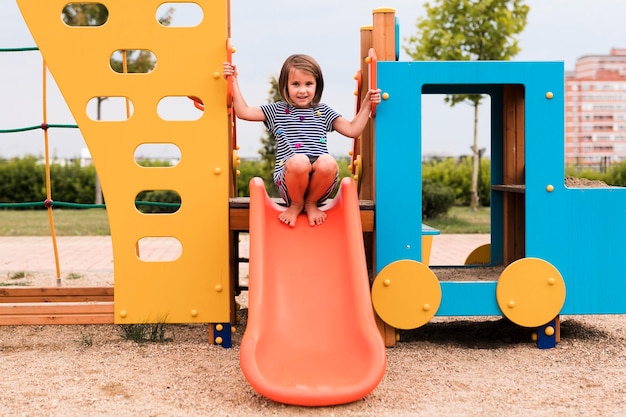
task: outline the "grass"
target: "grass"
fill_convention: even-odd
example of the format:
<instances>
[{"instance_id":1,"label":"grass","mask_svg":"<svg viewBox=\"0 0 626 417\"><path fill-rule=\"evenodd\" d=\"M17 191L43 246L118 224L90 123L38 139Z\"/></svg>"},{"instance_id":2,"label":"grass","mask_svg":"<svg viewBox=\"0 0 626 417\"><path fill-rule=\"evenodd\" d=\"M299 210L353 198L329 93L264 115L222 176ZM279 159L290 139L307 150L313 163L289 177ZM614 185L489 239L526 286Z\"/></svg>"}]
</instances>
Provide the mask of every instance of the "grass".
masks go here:
<instances>
[{"instance_id":1,"label":"grass","mask_svg":"<svg viewBox=\"0 0 626 417\"><path fill-rule=\"evenodd\" d=\"M119 325L122 335L124 339L133 341L139 344L149 342L164 342L168 340L165 336L167 326L163 321L158 323L147 324L131 324Z\"/></svg>"},{"instance_id":2,"label":"grass","mask_svg":"<svg viewBox=\"0 0 626 417\"><path fill-rule=\"evenodd\" d=\"M104 209L86 209L82 210L62 209L53 209L53 216L55 229L57 236L96 236L109 235L110 231L107 214ZM0 210L0 236L50 236L50 224L47 210L42 209L40 210Z\"/></svg>"},{"instance_id":3,"label":"grass","mask_svg":"<svg viewBox=\"0 0 626 417\"><path fill-rule=\"evenodd\" d=\"M424 223L441 231L441 233L452 234L463 234L490 233L490 226L491 216L489 207L481 207L475 211L471 211L469 207L453 206L446 216L434 219L426 219Z\"/></svg>"},{"instance_id":4,"label":"grass","mask_svg":"<svg viewBox=\"0 0 626 417\"><path fill-rule=\"evenodd\" d=\"M53 214L55 229L57 236L105 236L110 234L107 214L104 209L87 209L83 210L61 209L54 209ZM443 233L453 234L490 233L490 207L481 207L476 211L472 211L467 207L456 206L451 208L447 215L436 219L428 219L424 222L430 226L438 229ZM50 227L47 210L0 210L0 236L50 236Z\"/></svg>"}]
</instances>

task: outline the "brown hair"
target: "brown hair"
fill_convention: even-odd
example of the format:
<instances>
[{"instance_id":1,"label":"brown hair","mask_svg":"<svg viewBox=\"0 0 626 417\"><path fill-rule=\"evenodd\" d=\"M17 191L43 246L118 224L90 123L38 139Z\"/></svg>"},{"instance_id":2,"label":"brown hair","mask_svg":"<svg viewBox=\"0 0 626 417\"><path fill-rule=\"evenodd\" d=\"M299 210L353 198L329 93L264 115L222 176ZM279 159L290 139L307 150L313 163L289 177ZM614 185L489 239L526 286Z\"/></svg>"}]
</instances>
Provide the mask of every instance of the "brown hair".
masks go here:
<instances>
[{"instance_id":1,"label":"brown hair","mask_svg":"<svg viewBox=\"0 0 626 417\"><path fill-rule=\"evenodd\" d=\"M289 97L288 92L288 79L291 69L297 69L312 74L316 81L316 92L311 104L314 107L320 103L324 85L323 77L321 69L318 63L310 56L302 54L295 54L288 57L283 64L279 77L278 84L280 94L283 100L293 106L294 104Z\"/></svg>"}]
</instances>

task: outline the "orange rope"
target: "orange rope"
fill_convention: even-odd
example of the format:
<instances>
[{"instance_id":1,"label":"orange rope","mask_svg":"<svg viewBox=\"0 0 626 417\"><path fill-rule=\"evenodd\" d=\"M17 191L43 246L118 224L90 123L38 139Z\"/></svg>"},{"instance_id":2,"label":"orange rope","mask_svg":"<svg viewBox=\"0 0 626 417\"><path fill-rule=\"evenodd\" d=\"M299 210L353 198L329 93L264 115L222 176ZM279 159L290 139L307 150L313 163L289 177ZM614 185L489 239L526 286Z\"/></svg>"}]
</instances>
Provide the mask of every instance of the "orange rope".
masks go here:
<instances>
[{"instance_id":1,"label":"orange rope","mask_svg":"<svg viewBox=\"0 0 626 417\"><path fill-rule=\"evenodd\" d=\"M57 280L57 285L61 285L60 276L61 278L59 259L57 242L54 221L52 205L51 190L50 162L49 155L49 138L47 126L47 66L45 60L43 60L42 93L42 113L43 119L42 124L44 135L45 161L46 203L51 233L54 254Z\"/></svg>"},{"instance_id":2,"label":"orange rope","mask_svg":"<svg viewBox=\"0 0 626 417\"><path fill-rule=\"evenodd\" d=\"M122 50L122 71L125 75L128 71L127 62L127 52L126 50ZM126 113L126 115L127 121L130 117L130 102L128 98L129 97L125 97Z\"/></svg>"}]
</instances>

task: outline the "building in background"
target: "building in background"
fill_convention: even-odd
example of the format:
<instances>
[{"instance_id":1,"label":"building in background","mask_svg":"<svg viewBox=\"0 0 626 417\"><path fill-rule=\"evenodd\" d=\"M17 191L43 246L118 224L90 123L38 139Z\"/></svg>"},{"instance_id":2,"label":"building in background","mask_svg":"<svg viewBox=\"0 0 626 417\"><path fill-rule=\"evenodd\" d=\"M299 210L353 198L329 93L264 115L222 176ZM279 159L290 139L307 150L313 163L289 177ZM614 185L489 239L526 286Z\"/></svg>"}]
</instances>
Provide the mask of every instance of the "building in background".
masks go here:
<instances>
[{"instance_id":1,"label":"building in background","mask_svg":"<svg viewBox=\"0 0 626 417\"><path fill-rule=\"evenodd\" d=\"M576 63L575 71L566 72L565 77L565 164L569 165L604 170L609 166L626 160L626 49L613 48L609 55L590 55L579 58Z\"/></svg>"}]
</instances>

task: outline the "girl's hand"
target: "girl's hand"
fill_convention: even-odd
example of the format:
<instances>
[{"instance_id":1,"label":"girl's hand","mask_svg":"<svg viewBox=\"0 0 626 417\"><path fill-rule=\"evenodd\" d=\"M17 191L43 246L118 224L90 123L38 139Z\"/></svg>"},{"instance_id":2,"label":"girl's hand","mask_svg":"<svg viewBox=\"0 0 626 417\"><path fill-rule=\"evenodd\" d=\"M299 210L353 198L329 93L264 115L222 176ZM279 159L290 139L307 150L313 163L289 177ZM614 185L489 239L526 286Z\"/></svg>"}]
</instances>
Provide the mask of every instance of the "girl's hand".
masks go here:
<instances>
[{"instance_id":1,"label":"girl's hand","mask_svg":"<svg viewBox=\"0 0 626 417\"><path fill-rule=\"evenodd\" d=\"M223 65L223 75L226 80L229 76L233 76L236 77L237 73L236 72L236 66L235 66L228 62L224 62Z\"/></svg>"},{"instance_id":2,"label":"girl's hand","mask_svg":"<svg viewBox=\"0 0 626 417\"><path fill-rule=\"evenodd\" d=\"M369 101L375 104L379 104L381 101L381 90L379 89L372 89L368 91L369 99Z\"/></svg>"},{"instance_id":3,"label":"girl's hand","mask_svg":"<svg viewBox=\"0 0 626 417\"><path fill-rule=\"evenodd\" d=\"M370 89L366 94L365 99L364 97L362 105L366 105L368 106L372 104L379 104L381 100L381 90L379 89Z\"/></svg>"}]
</instances>

